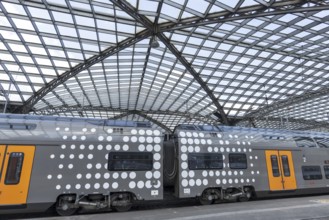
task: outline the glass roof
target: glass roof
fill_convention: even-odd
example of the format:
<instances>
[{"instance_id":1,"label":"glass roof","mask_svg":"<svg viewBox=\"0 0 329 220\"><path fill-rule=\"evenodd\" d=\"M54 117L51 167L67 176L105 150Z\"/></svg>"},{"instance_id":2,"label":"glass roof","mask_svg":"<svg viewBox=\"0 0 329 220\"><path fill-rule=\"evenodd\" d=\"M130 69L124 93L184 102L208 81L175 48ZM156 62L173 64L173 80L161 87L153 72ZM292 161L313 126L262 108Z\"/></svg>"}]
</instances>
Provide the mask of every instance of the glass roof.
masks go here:
<instances>
[{"instance_id":1,"label":"glass roof","mask_svg":"<svg viewBox=\"0 0 329 220\"><path fill-rule=\"evenodd\" d=\"M221 1L127 0L36 0L32 1L4 0L0 2L0 105L5 111L16 113L47 114L81 117L112 118L128 112L122 119L148 120L165 130L173 130L176 125L182 123L205 123L250 126L250 120L262 121L251 125L262 127L282 127L282 118L296 122L290 129L314 129L304 125L309 123L320 128L328 127L326 123L329 119L328 97L325 92L329 82L329 62L328 57L329 1L306 1L302 4L295 1L283 1L243 0Z\"/></svg>"}]
</instances>

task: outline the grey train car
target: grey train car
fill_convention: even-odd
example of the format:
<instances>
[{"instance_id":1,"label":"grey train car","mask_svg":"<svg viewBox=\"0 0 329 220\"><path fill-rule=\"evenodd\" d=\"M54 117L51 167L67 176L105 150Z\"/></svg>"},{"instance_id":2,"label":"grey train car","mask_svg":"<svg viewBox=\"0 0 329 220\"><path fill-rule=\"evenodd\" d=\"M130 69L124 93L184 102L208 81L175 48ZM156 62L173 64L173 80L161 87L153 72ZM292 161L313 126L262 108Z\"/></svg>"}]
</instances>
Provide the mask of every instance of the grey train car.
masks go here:
<instances>
[{"instance_id":1,"label":"grey train car","mask_svg":"<svg viewBox=\"0 0 329 220\"><path fill-rule=\"evenodd\" d=\"M164 183L175 186L175 195L179 198L197 197L202 204L209 204L223 200L231 200L246 201L255 196L260 197L283 196L317 193L329 193L329 134L317 132L303 132L283 130L247 128L221 126L193 125L179 125L175 130L174 136L170 142L165 144L165 155L170 153L175 155L176 160L166 161L164 174L167 179Z\"/></svg>"},{"instance_id":2,"label":"grey train car","mask_svg":"<svg viewBox=\"0 0 329 220\"><path fill-rule=\"evenodd\" d=\"M2 114L0 118L0 214L24 212L43 212L53 208L59 215L71 215L79 209L94 210L109 210L126 211L136 204L165 200L169 194L178 202L188 198L197 198L201 204L209 204L221 201L246 201L253 197L292 195L329 192L329 134L316 132L296 132L284 130L261 129L203 125L178 125L172 135L163 135L160 130L152 128L149 123L90 119L67 118L44 116L18 115Z\"/></svg>"},{"instance_id":3,"label":"grey train car","mask_svg":"<svg viewBox=\"0 0 329 220\"><path fill-rule=\"evenodd\" d=\"M36 211L45 211L54 204L58 213L62 215L71 215L80 207L88 209L95 209L111 207L120 211L126 210L130 208L133 200L163 200L162 147L163 138L160 130L150 128L150 123L86 119L13 115L0 115L0 214L13 212Z\"/></svg>"}]
</instances>

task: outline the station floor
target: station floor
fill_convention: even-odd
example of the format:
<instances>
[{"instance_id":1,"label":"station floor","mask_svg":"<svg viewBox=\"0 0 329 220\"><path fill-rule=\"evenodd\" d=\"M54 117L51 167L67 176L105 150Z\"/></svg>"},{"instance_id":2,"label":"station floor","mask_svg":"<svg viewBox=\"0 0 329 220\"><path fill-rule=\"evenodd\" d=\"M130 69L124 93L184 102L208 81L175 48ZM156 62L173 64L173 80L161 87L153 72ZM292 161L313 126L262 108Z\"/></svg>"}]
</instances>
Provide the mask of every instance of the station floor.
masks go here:
<instances>
[{"instance_id":1,"label":"station floor","mask_svg":"<svg viewBox=\"0 0 329 220\"><path fill-rule=\"evenodd\" d=\"M329 219L329 195L323 195L321 196L310 196L290 198L270 199L265 199L239 203L224 203L205 206L194 204L186 204L186 206L174 207L156 208L137 210L122 213L114 212L101 213L83 214L67 217L50 216L36 217L28 217L27 219L50 220L101 220L105 219L126 220L199 220L203 219L212 220L217 219L242 220L305 220L312 219L320 220ZM26 219L27 218L20 218L18 219Z\"/></svg>"}]
</instances>

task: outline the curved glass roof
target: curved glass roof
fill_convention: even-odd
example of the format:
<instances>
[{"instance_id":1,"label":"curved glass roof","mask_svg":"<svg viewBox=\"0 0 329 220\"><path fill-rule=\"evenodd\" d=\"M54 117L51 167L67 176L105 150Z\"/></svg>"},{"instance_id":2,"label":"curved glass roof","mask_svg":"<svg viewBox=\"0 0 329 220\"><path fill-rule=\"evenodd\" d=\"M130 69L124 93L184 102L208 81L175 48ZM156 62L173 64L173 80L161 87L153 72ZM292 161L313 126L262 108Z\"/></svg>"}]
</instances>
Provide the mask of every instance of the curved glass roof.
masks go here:
<instances>
[{"instance_id":1,"label":"curved glass roof","mask_svg":"<svg viewBox=\"0 0 329 220\"><path fill-rule=\"evenodd\" d=\"M282 127L292 129L324 129L328 127L329 113L328 101L329 65L328 55L329 33L329 2L324 0L309 1L239 0L222 1L162 0L33 0L29 1L15 0L2 0L0 4L0 105L6 112L86 117L148 120L165 130L170 131L179 123L202 123L266 127Z\"/></svg>"}]
</instances>

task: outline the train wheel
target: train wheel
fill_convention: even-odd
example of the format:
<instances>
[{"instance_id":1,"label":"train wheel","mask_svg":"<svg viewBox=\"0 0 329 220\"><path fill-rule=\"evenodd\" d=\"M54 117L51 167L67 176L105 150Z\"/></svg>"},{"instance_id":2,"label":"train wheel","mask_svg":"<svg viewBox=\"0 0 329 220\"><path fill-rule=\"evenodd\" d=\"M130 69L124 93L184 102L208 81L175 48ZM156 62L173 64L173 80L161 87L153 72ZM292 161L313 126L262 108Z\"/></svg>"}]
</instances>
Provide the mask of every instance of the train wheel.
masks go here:
<instances>
[{"instance_id":1,"label":"train wheel","mask_svg":"<svg viewBox=\"0 0 329 220\"><path fill-rule=\"evenodd\" d=\"M133 206L132 202L131 195L127 193L123 193L125 194L114 194L111 198L111 203L113 208L118 212L125 212L129 211L132 207Z\"/></svg>"},{"instance_id":2,"label":"train wheel","mask_svg":"<svg viewBox=\"0 0 329 220\"><path fill-rule=\"evenodd\" d=\"M238 196L238 201L241 202L245 202L249 201L249 200L252 196L252 189L248 188L245 188L244 191L244 195L243 195L239 197Z\"/></svg>"},{"instance_id":3,"label":"train wheel","mask_svg":"<svg viewBox=\"0 0 329 220\"><path fill-rule=\"evenodd\" d=\"M67 196L63 196L58 199L56 205L56 211L58 215L63 216L68 216L72 215L76 213L78 209L78 207L74 207L74 201L72 201L72 197Z\"/></svg>"},{"instance_id":4,"label":"train wheel","mask_svg":"<svg viewBox=\"0 0 329 220\"><path fill-rule=\"evenodd\" d=\"M214 201L213 196L207 191L209 190L205 190L199 198L199 201L201 205L211 205Z\"/></svg>"}]
</instances>

